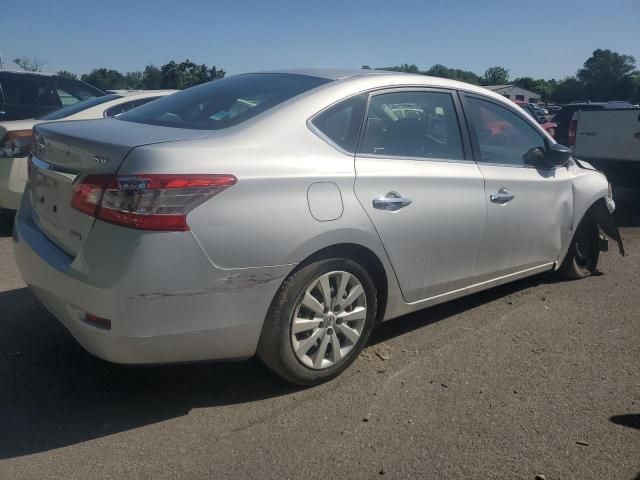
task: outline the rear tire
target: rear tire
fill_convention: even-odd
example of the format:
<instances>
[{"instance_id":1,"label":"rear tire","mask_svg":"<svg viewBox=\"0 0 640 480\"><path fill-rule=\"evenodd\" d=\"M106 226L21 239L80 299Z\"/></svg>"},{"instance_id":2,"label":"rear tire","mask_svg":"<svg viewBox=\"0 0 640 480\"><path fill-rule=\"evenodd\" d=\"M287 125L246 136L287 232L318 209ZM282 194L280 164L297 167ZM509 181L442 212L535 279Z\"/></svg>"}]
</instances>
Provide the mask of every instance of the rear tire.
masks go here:
<instances>
[{"instance_id":1,"label":"rear tire","mask_svg":"<svg viewBox=\"0 0 640 480\"><path fill-rule=\"evenodd\" d=\"M377 313L377 294L375 285L369 273L359 264L351 260L338 258L317 261L301 268L286 279L276 295L267 314L258 346L257 355L271 370L288 381L300 385L314 385L330 380L344 371L356 358L368 341Z\"/></svg>"},{"instance_id":2,"label":"rear tire","mask_svg":"<svg viewBox=\"0 0 640 480\"><path fill-rule=\"evenodd\" d=\"M599 258L599 230L598 226L591 217L585 216L578 226L572 240L566 257L557 273L560 277L571 279L579 279L587 277L591 275L596 271Z\"/></svg>"}]
</instances>

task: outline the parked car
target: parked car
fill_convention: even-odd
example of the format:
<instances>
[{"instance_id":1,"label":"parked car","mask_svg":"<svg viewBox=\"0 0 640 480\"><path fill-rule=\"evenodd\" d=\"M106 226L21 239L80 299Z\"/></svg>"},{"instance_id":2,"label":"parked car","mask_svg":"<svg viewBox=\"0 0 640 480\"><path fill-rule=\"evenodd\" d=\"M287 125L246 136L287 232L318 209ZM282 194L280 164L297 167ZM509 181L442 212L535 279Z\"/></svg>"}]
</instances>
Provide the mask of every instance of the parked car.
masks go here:
<instances>
[{"instance_id":1,"label":"parked car","mask_svg":"<svg viewBox=\"0 0 640 480\"><path fill-rule=\"evenodd\" d=\"M527 104L537 112L539 113L539 115L545 116L549 114L549 111L545 108L533 103L531 103Z\"/></svg>"},{"instance_id":2,"label":"parked car","mask_svg":"<svg viewBox=\"0 0 640 480\"><path fill-rule=\"evenodd\" d=\"M315 384L333 378L350 365L366 343L374 324L451 299L542 272L553 271L576 279L594 273L604 241L597 226L623 246L609 210L608 184L604 174L577 166L568 148L556 144L539 125L507 99L484 88L450 80L395 72L303 70L238 75L196 86L107 120L37 124L28 191L24 196L14 227L14 250L21 273L38 299L58 318L90 353L118 363L157 363L249 358L256 353L274 372L297 384Z\"/></svg>"},{"instance_id":3,"label":"parked car","mask_svg":"<svg viewBox=\"0 0 640 480\"><path fill-rule=\"evenodd\" d=\"M640 112L636 109L624 108L626 109L608 109L585 111L578 110L573 116L569 133L569 145L573 148L574 154L577 158L588 162L600 171L604 172L614 185L626 186L636 188L640 188Z\"/></svg>"},{"instance_id":4,"label":"parked car","mask_svg":"<svg viewBox=\"0 0 640 480\"><path fill-rule=\"evenodd\" d=\"M629 102L625 101L613 100L615 101L610 101L606 102L608 106L608 108L621 109L629 109L638 108L638 105L632 104Z\"/></svg>"},{"instance_id":5,"label":"parked car","mask_svg":"<svg viewBox=\"0 0 640 480\"><path fill-rule=\"evenodd\" d=\"M551 136L554 137L555 133L556 124L547 120L546 116L542 114L538 111L531 107L531 103L520 102L516 101L515 103L519 106L541 125L544 130Z\"/></svg>"},{"instance_id":6,"label":"parked car","mask_svg":"<svg viewBox=\"0 0 640 480\"><path fill-rule=\"evenodd\" d=\"M562 107L558 105L547 105L547 109L549 113L549 114L553 115L557 113Z\"/></svg>"},{"instance_id":7,"label":"parked car","mask_svg":"<svg viewBox=\"0 0 640 480\"><path fill-rule=\"evenodd\" d=\"M110 94L92 98L60 109L35 119L0 122L0 208L12 210L17 210L27 181L27 156L31 150L32 144L32 129L34 125L45 122L93 119L115 116L156 99L175 92L175 90L149 90L147 91L129 91L118 94Z\"/></svg>"},{"instance_id":8,"label":"parked car","mask_svg":"<svg viewBox=\"0 0 640 480\"><path fill-rule=\"evenodd\" d=\"M0 121L6 121L35 118L72 104L104 95L102 91L90 85L80 81L49 74L28 72L0 71Z\"/></svg>"},{"instance_id":9,"label":"parked car","mask_svg":"<svg viewBox=\"0 0 640 480\"><path fill-rule=\"evenodd\" d=\"M557 125L555 138L558 143L565 145L569 145L569 132L571 125L571 121L575 112L580 111L589 111L620 108L633 108L630 103L628 107L618 107L615 103L603 102L574 102L562 106L562 108L555 116L553 120Z\"/></svg>"}]
</instances>

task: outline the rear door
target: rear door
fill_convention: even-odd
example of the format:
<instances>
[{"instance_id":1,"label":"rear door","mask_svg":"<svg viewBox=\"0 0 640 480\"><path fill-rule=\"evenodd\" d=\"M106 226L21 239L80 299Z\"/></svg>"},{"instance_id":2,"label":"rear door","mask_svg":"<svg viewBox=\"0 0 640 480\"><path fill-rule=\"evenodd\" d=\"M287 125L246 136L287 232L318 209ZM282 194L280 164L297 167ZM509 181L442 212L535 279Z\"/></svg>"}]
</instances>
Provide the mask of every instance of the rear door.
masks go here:
<instances>
[{"instance_id":1,"label":"rear door","mask_svg":"<svg viewBox=\"0 0 640 480\"><path fill-rule=\"evenodd\" d=\"M356 160L355 193L374 225L389 256L406 302L414 302L467 286L471 283L485 228L486 208L482 175L472 158L464 123L460 121L460 107L456 92L433 89L404 88L377 92L371 95Z\"/></svg>"},{"instance_id":2,"label":"rear door","mask_svg":"<svg viewBox=\"0 0 640 480\"><path fill-rule=\"evenodd\" d=\"M531 149L538 148L547 149L547 140L530 122L527 116L506 107L486 97L464 94L464 108L470 128L477 162L484 179L485 189L484 193L487 212L487 227L477 266L477 272L484 280L550 264L558 258L561 248L570 232L573 209L572 178L567 168L536 168L526 164L524 157Z\"/></svg>"}]
</instances>

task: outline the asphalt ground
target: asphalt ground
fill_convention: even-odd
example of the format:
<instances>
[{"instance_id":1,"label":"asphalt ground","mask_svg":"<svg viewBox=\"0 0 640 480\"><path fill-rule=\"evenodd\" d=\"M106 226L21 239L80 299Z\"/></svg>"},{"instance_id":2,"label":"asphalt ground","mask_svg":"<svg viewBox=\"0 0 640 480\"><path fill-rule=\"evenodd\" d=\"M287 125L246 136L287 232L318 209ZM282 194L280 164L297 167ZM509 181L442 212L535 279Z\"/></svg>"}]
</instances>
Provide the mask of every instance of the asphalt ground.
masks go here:
<instances>
[{"instance_id":1,"label":"asphalt ground","mask_svg":"<svg viewBox=\"0 0 640 480\"><path fill-rule=\"evenodd\" d=\"M558 281L548 273L493 289L385 323L373 333L371 343L351 368L333 382L309 389L293 388L274 377L258 361L172 366L136 367L113 365L92 357L41 307L21 280L12 256L11 215L0 213L0 479L186 478L325 479L393 478L532 479L541 474L547 479L640 479L640 192L618 190L618 218L628 255L622 259L614 248L601 256L600 273L581 281Z\"/></svg>"}]
</instances>

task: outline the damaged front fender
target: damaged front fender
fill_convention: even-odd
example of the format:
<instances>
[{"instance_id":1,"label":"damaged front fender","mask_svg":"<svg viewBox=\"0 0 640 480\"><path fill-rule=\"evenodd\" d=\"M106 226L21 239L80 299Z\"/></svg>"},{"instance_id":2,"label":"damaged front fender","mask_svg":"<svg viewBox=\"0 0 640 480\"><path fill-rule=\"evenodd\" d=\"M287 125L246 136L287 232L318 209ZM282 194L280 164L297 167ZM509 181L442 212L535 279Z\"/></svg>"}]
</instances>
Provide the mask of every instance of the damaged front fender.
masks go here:
<instances>
[{"instance_id":1,"label":"damaged front fender","mask_svg":"<svg viewBox=\"0 0 640 480\"><path fill-rule=\"evenodd\" d=\"M622 239L619 230L607 205L605 198L600 198L591 206L589 210L594 220L605 234L611 239L617 242L619 251L619 252L623 257L625 253Z\"/></svg>"}]
</instances>

